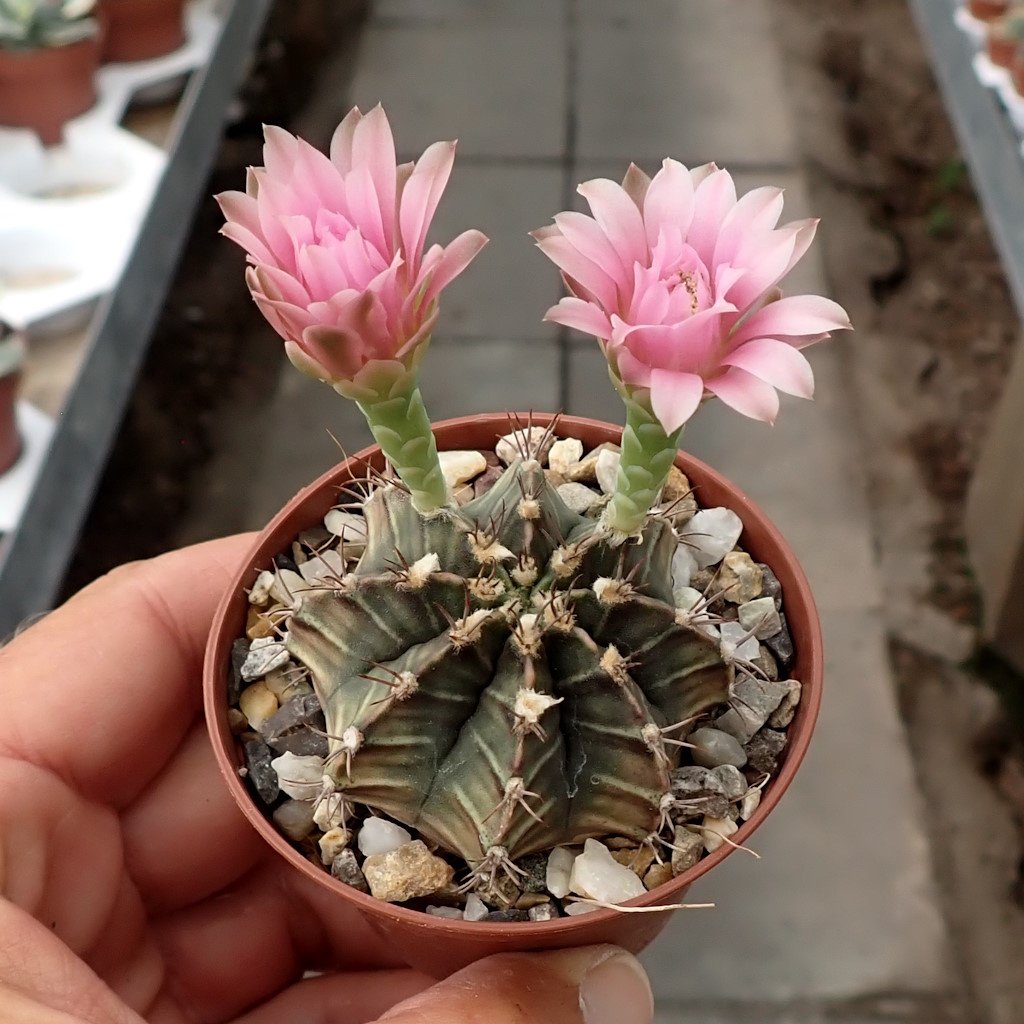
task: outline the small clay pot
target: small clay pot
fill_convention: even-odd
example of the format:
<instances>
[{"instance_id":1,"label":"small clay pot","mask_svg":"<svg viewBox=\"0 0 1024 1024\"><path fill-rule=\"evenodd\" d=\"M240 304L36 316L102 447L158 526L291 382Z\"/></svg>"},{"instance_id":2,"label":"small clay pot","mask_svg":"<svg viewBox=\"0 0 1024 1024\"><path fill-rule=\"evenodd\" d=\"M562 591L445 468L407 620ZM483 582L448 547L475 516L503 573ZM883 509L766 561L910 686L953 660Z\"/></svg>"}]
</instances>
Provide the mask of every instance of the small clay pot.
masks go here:
<instances>
[{"instance_id":1,"label":"small clay pot","mask_svg":"<svg viewBox=\"0 0 1024 1024\"><path fill-rule=\"evenodd\" d=\"M246 589L279 552L287 550L299 531L320 525L326 512L335 504L340 487L354 476L366 475L358 466L366 460L383 469L380 449L373 446L337 466L295 496L258 537L222 599L212 627L204 667L204 696L207 721L217 761L228 787L244 814L270 845L297 870L336 896L340 904L356 909L409 965L440 978L485 956L500 953L614 943L638 953L668 924L669 913L622 913L606 909L545 922L504 923L469 922L440 918L377 900L342 883L303 857L279 832L254 801L238 773L244 760L228 725L227 683L232 642L244 633L248 605ZM791 783L807 749L820 705L823 670L823 652L819 619L806 578L790 548L762 511L734 485L693 457L680 453L675 463L687 475L702 506L727 506L739 515L744 525L742 544L752 557L769 565L782 583L786 615L797 655L790 675L803 683L802 699L788 733L788 741L778 773L766 787L759 807L732 838L744 844L772 810ZM492 450L498 438L509 431L509 415L493 414L454 419L434 425L438 448ZM720 863L734 848L725 844L684 873L626 905L640 907L678 903L694 881ZM621 428L594 420L560 416L557 435L579 438L588 450L604 442L621 443ZM532 413L532 423L546 426L552 415ZM713 913L694 910L679 913Z\"/></svg>"},{"instance_id":2,"label":"small clay pot","mask_svg":"<svg viewBox=\"0 0 1024 1024\"><path fill-rule=\"evenodd\" d=\"M1009 0L969 0L969 11L976 18L983 21L991 21L1003 16L1009 7Z\"/></svg>"},{"instance_id":3,"label":"small clay pot","mask_svg":"<svg viewBox=\"0 0 1024 1024\"><path fill-rule=\"evenodd\" d=\"M90 38L66 45L25 50L0 48L0 126L29 128L35 131L46 146L60 142L63 127L67 121L85 112L95 104L97 97L94 79L99 59L99 46L97 38Z\"/></svg>"},{"instance_id":4,"label":"small clay pot","mask_svg":"<svg viewBox=\"0 0 1024 1024\"><path fill-rule=\"evenodd\" d=\"M22 441L18 431L16 416L16 403L22 372L24 349L22 342L17 337L0 338L0 476L16 463L22 451Z\"/></svg>"},{"instance_id":5,"label":"small clay pot","mask_svg":"<svg viewBox=\"0 0 1024 1024\"><path fill-rule=\"evenodd\" d=\"M102 25L102 58L104 62L131 62L156 58L177 50L183 45L185 38L184 8L186 0L101 0L96 13Z\"/></svg>"}]
</instances>

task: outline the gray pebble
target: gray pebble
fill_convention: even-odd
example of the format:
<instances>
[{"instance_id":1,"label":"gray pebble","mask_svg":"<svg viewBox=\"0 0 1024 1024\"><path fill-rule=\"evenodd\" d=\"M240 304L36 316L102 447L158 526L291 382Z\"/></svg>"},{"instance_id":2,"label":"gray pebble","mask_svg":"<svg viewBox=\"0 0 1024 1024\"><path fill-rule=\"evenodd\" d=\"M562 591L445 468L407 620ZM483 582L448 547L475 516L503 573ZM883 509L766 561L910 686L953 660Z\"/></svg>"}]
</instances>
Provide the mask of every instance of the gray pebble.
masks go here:
<instances>
[{"instance_id":1,"label":"gray pebble","mask_svg":"<svg viewBox=\"0 0 1024 1024\"><path fill-rule=\"evenodd\" d=\"M240 670L242 681L251 682L262 678L270 672L287 664L289 660L289 654L283 643L273 638L266 638L253 641L250 646L248 654Z\"/></svg>"},{"instance_id":2,"label":"gray pebble","mask_svg":"<svg viewBox=\"0 0 1024 1024\"><path fill-rule=\"evenodd\" d=\"M557 493L569 509L580 514L584 514L600 500L600 495L582 483L570 482L558 486Z\"/></svg>"},{"instance_id":3,"label":"gray pebble","mask_svg":"<svg viewBox=\"0 0 1024 1024\"><path fill-rule=\"evenodd\" d=\"M239 638L233 642L230 655L231 669L228 685L228 706L237 706L241 692L245 687L245 683L242 677L242 667L245 663L249 653L250 641L244 638Z\"/></svg>"},{"instance_id":4,"label":"gray pebble","mask_svg":"<svg viewBox=\"0 0 1024 1024\"><path fill-rule=\"evenodd\" d=\"M678 875L696 864L700 859L704 851L704 840L702 834L690 830L684 827L676 827L673 842L674 849L672 853L671 864L674 875Z\"/></svg>"},{"instance_id":5,"label":"gray pebble","mask_svg":"<svg viewBox=\"0 0 1024 1024\"><path fill-rule=\"evenodd\" d=\"M773 571L769 566L763 563L757 563L762 571L762 595L773 597L777 610L781 611L782 605L782 585Z\"/></svg>"},{"instance_id":6,"label":"gray pebble","mask_svg":"<svg viewBox=\"0 0 1024 1024\"><path fill-rule=\"evenodd\" d=\"M731 801L739 799L745 792L747 788L747 781L738 768L730 764L724 764L715 768L712 773L721 783L724 796Z\"/></svg>"},{"instance_id":7,"label":"gray pebble","mask_svg":"<svg viewBox=\"0 0 1024 1024\"><path fill-rule=\"evenodd\" d=\"M764 728L745 746L748 771L763 774L774 774L776 770L779 756L786 744L787 740L785 733L768 728Z\"/></svg>"},{"instance_id":8,"label":"gray pebble","mask_svg":"<svg viewBox=\"0 0 1024 1024\"><path fill-rule=\"evenodd\" d=\"M243 744L247 770L247 777L261 800L266 804L272 804L277 798L280 792L278 775L271 765L271 761L274 755L269 746L261 740L252 740Z\"/></svg>"},{"instance_id":9,"label":"gray pebble","mask_svg":"<svg viewBox=\"0 0 1024 1024\"><path fill-rule=\"evenodd\" d=\"M290 752L297 755L313 755L325 757L329 754L327 736L321 734L326 730L324 715L317 696L310 694L292 698L260 726L260 731L269 746L279 753Z\"/></svg>"},{"instance_id":10,"label":"gray pebble","mask_svg":"<svg viewBox=\"0 0 1024 1024\"><path fill-rule=\"evenodd\" d=\"M733 687L729 709L715 720L715 727L735 737L740 744L746 743L766 722L790 691L786 683L774 682L747 676L738 680Z\"/></svg>"},{"instance_id":11,"label":"gray pebble","mask_svg":"<svg viewBox=\"0 0 1024 1024\"><path fill-rule=\"evenodd\" d=\"M360 892L369 893L369 886L358 863L356 856L353 850L346 848L337 855L331 865L331 872L332 876Z\"/></svg>"},{"instance_id":12,"label":"gray pebble","mask_svg":"<svg viewBox=\"0 0 1024 1024\"><path fill-rule=\"evenodd\" d=\"M516 922L520 922L529 920L529 912L524 910L513 909L510 909L490 912L484 920L490 922L500 922L505 923Z\"/></svg>"},{"instance_id":13,"label":"gray pebble","mask_svg":"<svg viewBox=\"0 0 1024 1024\"><path fill-rule=\"evenodd\" d=\"M802 690L802 684L797 680L791 679L786 681L787 693L777 709L768 719L768 723L772 728L783 729L790 725L794 717L801 698Z\"/></svg>"},{"instance_id":14,"label":"gray pebble","mask_svg":"<svg viewBox=\"0 0 1024 1024\"><path fill-rule=\"evenodd\" d=\"M289 799L274 810L273 819L278 828L291 839L296 842L300 841L310 834L314 827L313 812L313 802Z\"/></svg>"},{"instance_id":15,"label":"gray pebble","mask_svg":"<svg viewBox=\"0 0 1024 1024\"><path fill-rule=\"evenodd\" d=\"M670 777L673 796L680 799L703 795L710 792L721 793L720 782L714 776L711 769L695 765L684 765L672 771Z\"/></svg>"},{"instance_id":16,"label":"gray pebble","mask_svg":"<svg viewBox=\"0 0 1024 1024\"><path fill-rule=\"evenodd\" d=\"M517 862L517 867L526 872L525 878L521 878L517 875L517 883L524 893L538 893L546 891L546 876L549 853L545 852L526 856Z\"/></svg>"},{"instance_id":17,"label":"gray pebble","mask_svg":"<svg viewBox=\"0 0 1024 1024\"><path fill-rule=\"evenodd\" d=\"M703 767L714 768L723 764L731 764L738 768L746 765L747 757L740 743L732 736L718 729L707 727L701 727L690 734L687 738L687 742L693 744L696 749L690 751L695 763Z\"/></svg>"},{"instance_id":18,"label":"gray pebble","mask_svg":"<svg viewBox=\"0 0 1024 1024\"><path fill-rule=\"evenodd\" d=\"M785 614L780 612L780 617L782 624L781 630L773 636L763 640L763 644L769 649L783 670L789 670L794 657L794 649Z\"/></svg>"},{"instance_id":19,"label":"gray pebble","mask_svg":"<svg viewBox=\"0 0 1024 1024\"><path fill-rule=\"evenodd\" d=\"M558 911L554 904L550 902L545 902L528 909L528 920L537 922L553 920L560 916Z\"/></svg>"},{"instance_id":20,"label":"gray pebble","mask_svg":"<svg viewBox=\"0 0 1024 1024\"><path fill-rule=\"evenodd\" d=\"M769 679L773 681L777 681L779 677L778 666L773 655L763 644L759 644L758 654L755 658L751 659L751 664L758 669Z\"/></svg>"}]
</instances>

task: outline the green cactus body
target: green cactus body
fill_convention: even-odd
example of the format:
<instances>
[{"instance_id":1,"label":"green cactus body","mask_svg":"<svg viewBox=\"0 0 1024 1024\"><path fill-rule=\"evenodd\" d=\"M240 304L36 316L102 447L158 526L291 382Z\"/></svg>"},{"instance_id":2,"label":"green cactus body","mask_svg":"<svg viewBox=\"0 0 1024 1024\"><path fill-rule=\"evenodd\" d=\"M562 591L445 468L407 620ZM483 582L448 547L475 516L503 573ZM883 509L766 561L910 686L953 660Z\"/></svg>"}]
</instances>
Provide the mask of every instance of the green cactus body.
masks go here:
<instances>
[{"instance_id":1,"label":"green cactus body","mask_svg":"<svg viewBox=\"0 0 1024 1024\"><path fill-rule=\"evenodd\" d=\"M357 568L335 588L306 592L289 620L287 646L308 669L325 712L331 747L326 782L344 795L416 828L425 838L477 865L481 877L519 857L593 836L622 835L641 841L658 830L670 772L680 758L671 728L727 701L732 672L714 639L679 620L673 603L670 564L676 541L668 524L652 518L639 536L625 540L608 527L570 512L549 484L536 460L516 461L489 492L462 507L423 517L400 486L380 487L365 503L369 542Z\"/></svg>"}]
</instances>

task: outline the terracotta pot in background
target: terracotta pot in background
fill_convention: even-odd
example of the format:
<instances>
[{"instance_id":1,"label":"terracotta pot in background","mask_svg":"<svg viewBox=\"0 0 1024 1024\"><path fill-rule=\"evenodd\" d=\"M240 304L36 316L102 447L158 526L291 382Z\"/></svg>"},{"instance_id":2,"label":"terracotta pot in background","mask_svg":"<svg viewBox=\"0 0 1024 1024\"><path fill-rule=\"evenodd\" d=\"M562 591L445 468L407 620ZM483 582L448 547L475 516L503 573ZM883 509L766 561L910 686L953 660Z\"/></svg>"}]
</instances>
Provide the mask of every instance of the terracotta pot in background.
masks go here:
<instances>
[{"instance_id":1,"label":"terracotta pot in background","mask_svg":"<svg viewBox=\"0 0 1024 1024\"><path fill-rule=\"evenodd\" d=\"M60 143L63 126L66 122L91 108L97 100L94 78L99 59L98 39L90 38L67 45L26 50L0 48L0 125L29 128L38 134L45 145Z\"/></svg>"},{"instance_id":2,"label":"terracotta pot in background","mask_svg":"<svg viewBox=\"0 0 1024 1024\"><path fill-rule=\"evenodd\" d=\"M96 11L102 27L102 61L131 62L159 57L180 48L185 41L184 12L186 0L101 0Z\"/></svg>"},{"instance_id":3,"label":"terracotta pot in background","mask_svg":"<svg viewBox=\"0 0 1024 1024\"><path fill-rule=\"evenodd\" d=\"M970 0L969 5L970 13L979 20L990 21L1000 17L1006 13L1009 5L1009 0Z\"/></svg>"},{"instance_id":4,"label":"terracotta pot in background","mask_svg":"<svg viewBox=\"0 0 1024 1024\"><path fill-rule=\"evenodd\" d=\"M992 63L1000 67L1008 68L1012 66L1019 45L1019 41L1015 35L1008 34L1003 22L999 21L992 24L989 28L987 39L987 53Z\"/></svg>"},{"instance_id":5,"label":"terracotta pot in background","mask_svg":"<svg viewBox=\"0 0 1024 1024\"><path fill-rule=\"evenodd\" d=\"M0 337L0 476L16 463L22 451L22 441L18 432L16 417L16 403L24 358L24 346L20 339L13 336L5 338Z\"/></svg>"},{"instance_id":6,"label":"terracotta pot in background","mask_svg":"<svg viewBox=\"0 0 1024 1024\"><path fill-rule=\"evenodd\" d=\"M1018 43L1010 68L1012 80L1016 91L1021 98L1024 98L1024 43Z\"/></svg>"},{"instance_id":7,"label":"terracotta pot in background","mask_svg":"<svg viewBox=\"0 0 1024 1024\"><path fill-rule=\"evenodd\" d=\"M244 760L227 722L227 682L232 642L244 634L248 603L246 589L277 554L288 549L299 531L318 525L338 499L339 487L355 476L365 475L357 466L366 460L383 469L381 451L374 446L343 462L295 496L258 537L223 598L213 624L204 666L204 695L207 721L216 757L230 791L246 816L267 842L296 869L336 895L340 906L357 909L406 963L440 977L490 954L613 942L635 952L649 944L668 922L669 913L627 914L606 910L545 922L511 923L464 922L431 916L361 894L304 858L279 832L254 801L237 772ZM744 523L743 546L756 560L769 564L782 583L785 612L797 654L791 675L803 682L803 694L778 774L767 786L758 809L732 839L744 844L787 790L807 750L821 699L823 656L819 619L805 576L789 547L761 510L736 487L698 460L681 453L675 462L688 477L702 506L728 506ZM498 438L510 430L508 415L491 414L444 421L433 428L439 449L492 449ZM688 871L628 904L647 906L679 902L693 882L727 857L733 848L725 844ZM559 419L557 435L579 438L588 450L603 442L621 442L621 428L593 420L564 416ZM553 416L532 413L532 423L547 426ZM679 911L682 914L709 914L714 910Z\"/></svg>"}]
</instances>

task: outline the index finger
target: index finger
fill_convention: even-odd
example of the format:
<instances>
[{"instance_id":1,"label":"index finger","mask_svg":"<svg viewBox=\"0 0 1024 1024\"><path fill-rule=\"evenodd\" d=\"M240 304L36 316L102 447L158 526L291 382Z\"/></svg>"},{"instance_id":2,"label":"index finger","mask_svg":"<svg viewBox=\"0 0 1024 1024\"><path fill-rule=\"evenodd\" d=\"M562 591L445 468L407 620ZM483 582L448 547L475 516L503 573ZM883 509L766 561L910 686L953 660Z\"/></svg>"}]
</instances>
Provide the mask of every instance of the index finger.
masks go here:
<instances>
[{"instance_id":1,"label":"index finger","mask_svg":"<svg viewBox=\"0 0 1024 1024\"><path fill-rule=\"evenodd\" d=\"M0 725L0 752L50 769L88 798L121 808L142 791L176 749L201 707L202 657L210 624L222 594L252 542L252 535L240 535L190 547L152 559L123 566L94 583L0 650L0 691L5 705Z\"/></svg>"}]
</instances>

